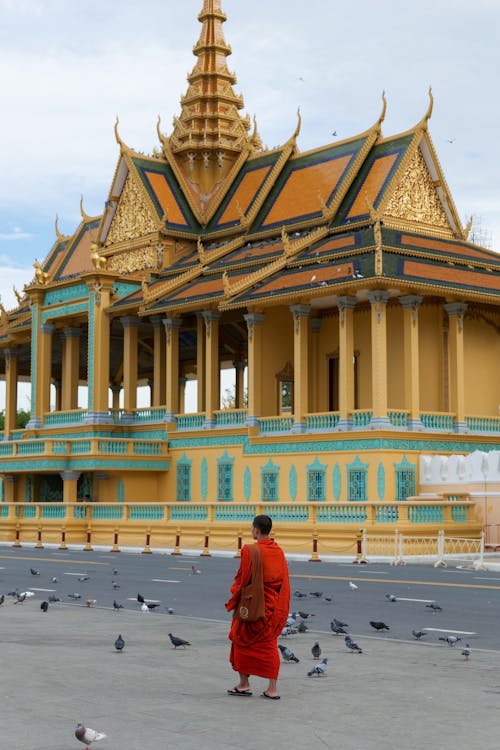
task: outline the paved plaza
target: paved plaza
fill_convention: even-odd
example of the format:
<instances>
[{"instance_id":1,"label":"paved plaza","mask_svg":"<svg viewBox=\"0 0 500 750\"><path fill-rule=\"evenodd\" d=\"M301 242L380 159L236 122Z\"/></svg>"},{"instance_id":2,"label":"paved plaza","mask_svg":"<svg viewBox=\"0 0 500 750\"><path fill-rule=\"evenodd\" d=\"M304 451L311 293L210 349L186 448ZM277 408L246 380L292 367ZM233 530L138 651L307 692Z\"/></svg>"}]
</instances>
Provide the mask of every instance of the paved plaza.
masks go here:
<instances>
[{"instance_id":1,"label":"paved plaza","mask_svg":"<svg viewBox=\"0 0 500 750\"><path fill-rule=\"evenodd\" d=\"M473 648L470 661L463 659L460 646L385 641L381 638L355 638L364 650L362 656L347 652L342 638L322 633L291 636L285 641L300 659L300 664L282 664L280 683L281 700L273 702L259 697L266 684L262 679L253 679L253 698L229 697L225 691L236 683L228 661L227 624L160 613L120 612L77 605L53 604L45 615L40 610L39 598L15 606L9 597L0 608L2 679L2 746L28 750L44 747L59 750L82 747L74 737L74 727L79 721L108 735L97 747L107 749L155 750L162 748L217 750L319 747L346 750L384 750L390 747L411 750L472 750L490 746L498 732L494 728L500 701L500 653ZM327 676L319 678L305 676L313 664L310 647L317 638L329 660ZM188 640L193 646L174 650L168 638L169 631ZM116 652L113 644L119 632L127 642L123 653Z\"/></svg>"}]
</instances>

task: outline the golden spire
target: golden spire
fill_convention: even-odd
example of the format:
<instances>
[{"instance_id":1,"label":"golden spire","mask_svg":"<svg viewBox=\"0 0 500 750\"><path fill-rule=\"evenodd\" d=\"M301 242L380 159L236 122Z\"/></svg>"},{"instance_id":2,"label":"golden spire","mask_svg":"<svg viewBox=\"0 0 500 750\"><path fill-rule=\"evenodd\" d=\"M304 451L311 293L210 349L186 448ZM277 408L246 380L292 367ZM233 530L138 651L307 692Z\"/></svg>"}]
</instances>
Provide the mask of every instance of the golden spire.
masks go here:
<instances>
[{"instance_id":1,"label":"golden spire","mask_svg":"<svg viewBox=\"0 0 500 750\"><path fill-rule=\"evenodd\" d=\"M236 82L236 76L229 71L226 58L231 54L231 49L225 40L222 26L227 17L221 7L221 0L204 0L203 8L198 17L202 25L200 37L193 49L197 61L188 79L189 86L186 94L181 100L181 114L174 119L174 128L168 142L171 152L175 154L187 178L197 184L201 193L207 193L225 177L242 152L250 147L250 118L241 116L240 111L243 107L243 97L234 93L233 86Z\"/></svg>"}]
</instances>

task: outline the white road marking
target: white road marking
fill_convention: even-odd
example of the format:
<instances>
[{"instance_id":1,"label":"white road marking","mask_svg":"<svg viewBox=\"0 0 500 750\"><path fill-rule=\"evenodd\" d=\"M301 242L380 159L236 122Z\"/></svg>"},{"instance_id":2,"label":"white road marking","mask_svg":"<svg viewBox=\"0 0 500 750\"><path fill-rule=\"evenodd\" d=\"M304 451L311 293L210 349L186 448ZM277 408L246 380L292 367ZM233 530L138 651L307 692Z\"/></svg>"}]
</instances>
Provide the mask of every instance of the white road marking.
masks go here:
<instances>
[{"instance_id":1,"label":"white road marking","mask_svg":"<svg viewBox=\"0 0 500 750\"><path fill-rule=\"evenodd\" d=\"M156 603L160 604L162 602L159 600L154 600L146 598L145 599L145 603ZM130 597L126 600L131 601L133 601L139 604L141 603L139 602L138 602L136 597Z\"/></svg>"},{"instance_id":2,"label":"white road marking","mask_svg":"<svg viewBox=\"0 0 500 750\"><path fill-rule=\"evenodd\" d=\"M35 591L46 592L54 592L57 590L53 589L39 588L31 587L31 590Z\"/></svg>"},{"instance_id":3,"label":"white road marking","mask_svg":"<svg viewBox=\"0 0 500 750\"><path fill-rule=\"evenodd\" d=\"M429 631L447 633L457 633L461 635L477 635L477 633L476 632L464 631L456 630L451 628L445 629L436 628L428 627L424 627L423 630L425 631Z\"/></svg>"},{"instance_id":4,"label":"white road marking","mask_svg":"<svg viewBox=\"0 0 500 750\"><path fill-rule=\"evenodd\" d=\"M79 572L65 572L62 574L69 576L75 576L82 577L88 575L87 573Z\"/></svg>"},{"instance_id":5,"label":"white road marking","mask_svg":"<svg viewBox=\"0 0 500 750\"><path fill-rule=\"evenodd\" d=\"M409 601L425 603L431 603L435 602L435 599L431 600L426 599L408 598L407 598L396 596L397 601Z\"/></svg>"},{"instance_id":6,"label":"white road marking","mask_svg":"<svg viewBox=\"0 0 500 750\"><path fill-rule=\"evenodd\" d=\"M490 580L499 581L500 579L500 578L496 577L491 577L475 576L474 579L481 580Z\"/></svg>"},{"instance_id":7,"label":"white road marking","mask_svg":"<svg viewBox=\"0 0 500 750\"><path fill-rule=\"evenodd\" d=\"M163 579L150 579L154 582L171 583L180 583L180 581L179 580Z\"/></svg>"}]
</instances>

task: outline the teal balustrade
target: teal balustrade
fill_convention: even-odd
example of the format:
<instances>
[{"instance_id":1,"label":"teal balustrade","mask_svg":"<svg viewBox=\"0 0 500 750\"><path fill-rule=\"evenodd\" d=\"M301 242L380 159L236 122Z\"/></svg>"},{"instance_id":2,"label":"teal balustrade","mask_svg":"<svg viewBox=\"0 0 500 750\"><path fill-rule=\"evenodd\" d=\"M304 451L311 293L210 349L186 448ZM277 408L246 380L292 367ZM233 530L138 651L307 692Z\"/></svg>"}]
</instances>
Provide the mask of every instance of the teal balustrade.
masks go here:
<instances>
[{"instance_id":1,"label":"teal balustrade","mask_svg":"<svg viewBox=\"0 0 500 750\"><path fill-rule=\"evenodd\" d=\"M91 506L92 519L101 520L121 520L124 516L124 510L123 506L119 506L100 504L100 503Z\"/></svg>"},{"instance_id":2,"label":"teal balustrade","mask_svg":"<svg viewBox=\"0 0 500 750\"><path fill-rule=\"evenodd\" d=\"M232 410L228 409L215 412L216 422L216 427L236 427L245 426L248 413L247 410Z\"/></svg>"},{"instance_id":3,"label":"teal balustrade","mask_svg":"<svg viewBox=\"0 0 500 750\"><path fill-rule=\"evenodd\" d=\"M352 424L354 428L366 427L371 423L373 413L372 410L357 410L352 413Z\"/></svg>"},{"instance_id":4,"label":"teal balustrade","mask_svg":"<svg viewBox=\"0 0 500 750\"><path fill-rule=\"evenodd\" d=\"M68 441L60 440L52 440L52 452L59 455L67 453L68 447Z\"/></svg>"},{"instance_id":5,"label":"teal balustrade","mask_svg":"<svg viewBox=\"0 0 500 750\"><path fill-rule=\"evenodd\" d=\"M84 505L80 506L76 505L78 506L73 506L73 518L76 519L85 519L86 517L86 508Z\"/></svg>"},{"instance_id":6,"label":"teal balustrade","mask_svg":"<svg viewBox=\"0 0 500 750\"><path fill-rule=\"evenodd\" d=\"M142 423L163 422L166 414L166 407L151 407L149 408L143 408L136 410L135 415L135 423Z\"/></svg>"},{"instance_id":7,"label":"teal balustrade","mask_svg":"<svg viewBox=\"0 0 500 750\"><path fill-rule=\"evenodd\" d=\"M500 433L500 418L492 417L465 417L465 422L468 428L472 432L483 432Z\"/></svg>"},{"instance_id":8,"label":"teal balustrade","mask_svg":"<svg viewBox=\"0 0 500 750\"><path fill-rule=\"evenodd\" d=\"M218 504L215 509L215 521L251 522L256 514L256 506L251 505L239 506L234 506L230 504Z\"/></svg>"},{"instance_id":9,"label":"teal balustrade","mask_svg":"<svg viewBox=\"0 0 500 750\"><path fill-rule=\"evenodd\" d=\"M398 515L399 511L398 506L394 505L387 505L377 505L375 509L375 519L376 523L396 523L398 520Z\"/></svg>"},{"instance_id":10,"label":"teal balustrade","mask_svg":"<svg viewBox=\"0 0 500 750\"><path fill-rule=\"evenodd\" d=\"M162 506L142 504L129 506L129 520L163 520L165 515L165 508Z\"/></svg>"},{"instance_id":11,"label":"teal balustrade","mask_svg":"<svg viewBox=\"0 0 500 750\"><path fill-rule=\"evenodd\" d=\"M54 412L45 415L44 420L45 426L60 426L80 424L84 423L88 414L87 410L82 409L78 410Z\"/></svg>"},{"instance_id":12,"label":"teal balustrade","mask_svg":"<svg viewBox=\"0 0 500 750\"><path fill-rule=\"evenodd\" d=\"M467 520L467 506L463 505L456 505L458 506L453 506L451 510L453 522L461 523L465 523Z\"/></svg>"},{"instance_id":13,"label":"teal balustrade","mask_svg":"<svg viewBox=\"0 0 500 750\"><path fill-rule=\"evenodd\" d=\"M7 506L0 504L0 518L8 518L9 516L9 506Z\"/></svg>"},{"instance_id":14,"label":"teal balustrade","mask_svg":"<svg viewBox=\"0 0 500 750\"><path fill-rule=\"evenodd\" d=\"M293 425L293 417L271 417L269 418L262 418L258 420L260 432L264 434L283 433L289 432Z\"/></svg>"},{"instance_id":15,"label":"teal balustrade","mask_svg":"<svg viewBox=\"0 0 500 750\"><path fill-rule=\"evenodd\" d=\"M9 442L4 442L0 443L0 456L9 456L13 455L14 447L13 443Z\"/></svg>"},{"instance_id":16,"label":"teal balustrade","mask_svg":"<svg viewBox=\"0 0 500 750\"><path fill-rule=\"evenodd\" d=\"M364 505L352 505L344 506L333 505L325 506L317 506L317 522L326 523L332 522L337 523L362 523L366 521L367 517L367 511Z\"/></svg>"},{"instance_id":17,"label":"teal balustrade","mask_svg":"<svg viewBox=\"0 0 500 750\"><path fill-rule=\"evenodd\" d=\"M123 409L111 409L110 411L110 415L114 423L116 424L120 422L122 418L124 411Z\"/></svg>"},{"instance_id":18,"label":"teal balustrade","mask_svg":"<svg viewBox=\"0 0 500 750\"><path fill-rule=\"evenodd\" d=\"M39 455L45 453L45 443L44 439L39 441L22 441L17 444L17 455Z\"/></svg>"},{"instance_id":19,"label":"teal balustrade","mask_svg":"<svg viewBox=\"0 0 500 750\"><path fill-rule=\"evenodd\" d=\"M37 511L37 507L35 506L24 506L22 516L26 519L31 519L36 518Z\"/></svg>"},{"instance_id":20,"label":"teal balustrade","mask_svg":"<svg viewBox=\"0 0 500 750\"><path fill-rule=\"evenodd\" d=\"M177 431L192 430L202 430L205 422L205 414L189 414L187 415L179 415L177 418Z\"/></svg>"},{"instance_id":21,"label":"teal balustrade","mask_svg":"<svg viewBox=\"0 0 500 750\"><path fill-rule=\"evenodd\" d=\"M317 431L319 432L330 431L334 429L338 426L340 415L337 411L328 413L312 414L306 415L306 430L310 432Z\"/></svg>"},{"instance_id":22,"label":"teal balustrade","mask_svg":"<svg viewBox=\"0 0 500 750\"><path fill-rule=\"evenodd\" d=\"M170 520L175 521L206 521L208 518L208 507L200 504L196 505L186 504L176 506L171 506L170 511Z\"/></svg>"},{"instance_id":23,"label":"teal balustrade","mask_svg":"<svg viewBox=\"0 0 500 750\"><path fill-rule=\"evenodd\" d=\"M410 523L420 524L421 523L444 523L444 510L442 506L432 505L410 505L408 508L408 519Z\"/></svg>"},{"instance_id":24,"label":"teal balustrade","mask_svg":"<svg viewBox=\"0 0 500 750\"><path fill-rule=\"evenodd\" d=\"M133 453L136 455L141 455L158 456L162 455L162 443L157 442L133 441Z\"/></svg>"},{"instance_id":25,"label":"teal balustrade","mask_svg":"<svg viewBox=\"0 0 500 750\"><path fill-rule=\"evenodd\" d=\"M407 428L408 413L407 411L395 410L388 410L388 417L391 423L394 427Z\"/></svg>"},{"instance_id":26,"label":"teal balustrade","mask_svg":"<svg viewBox=\"0 0 500 750\"><path fill-rule=\"evenodd\" d=\"M55 503L50 505L45 505L41 507L41 518L46 519L66 519L66 512L67 508L63 504Z\"/></svg>"},{"instance_id":27,"label":"teal balustrade","mask_svg":"<svg viewBox=\"0 0 500 750\"><path fill-rule=\"evenodd\" d=\"M98 440L98 452L100 453L116 455L126 455L128 451L128 446L127 442L123 441L115 440Z\"/></svg>"},{"instance_id":28,"label":"teal balustrade","mask_svg":"<svg viewBox=\"0 0 500 750\"><path fill-rule=\"evenodd\" d=\"M72 440L70 444L70 454L87 454L91 453L91 440Z\"/></svg>"},{"instance_id":29,"label":"teal balustrade","mask_svg":"<svg viewBox=\"0 0 500 750\"><path fill-rule=\"evenodd\" d=\"M425 429L429 430L453 432L453 415L441 413L420 413L420 419Z\"/></svg>"},{"instance_id":30,"label":"teal balustrade","mask_svg":"<svg viewBox=\"0 0 500 750\"><path fill-rule=\"evenodd\" d=\"M270 516L273 520L273 522L307 522L309 519L309 507L305 505L290 505L274 504L272 505L264 505L263 513Z\"/></svg>"},{"instance_id":31,"label":"teal balustrade","mask_svg":"<svg viewBox=\"0 0 500 750\"><path fill-rule=\"evenodd\" d=\"M23 437L24 433L24 429L20 429L12 431L11 436L12 440L14 441L21 440Z\"/></svg>"}]
</instances>

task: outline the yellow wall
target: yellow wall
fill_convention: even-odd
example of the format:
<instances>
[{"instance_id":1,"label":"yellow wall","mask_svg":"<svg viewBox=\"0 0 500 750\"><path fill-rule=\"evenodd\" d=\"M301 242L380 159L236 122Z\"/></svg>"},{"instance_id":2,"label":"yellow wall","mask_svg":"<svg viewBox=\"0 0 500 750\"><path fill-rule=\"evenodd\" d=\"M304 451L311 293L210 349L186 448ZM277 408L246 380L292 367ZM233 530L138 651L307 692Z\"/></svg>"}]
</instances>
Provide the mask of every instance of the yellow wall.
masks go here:
<instances>
[{"instance_id":1,"label":"yellow wall","mask_svg":"<svg viewBox=\"0 0 500 750\"><path fill-rule=\"evenodd\" d=\"M354 347L355 351L359 352L358 363L358 387L359 409L369 409L372 405L371 380L371 312L369 306L361 310L355 310L354 319Z\"/></svg>"},{"instance_id":2,"label":"yellow wall","mask_svg":"<svg viewBox=\"0 0 500 750\"><path fill-rule=\"evenodd\" d=\"M293 317L289 309L280 307L267 310L263 327L262 356L264 364L262 370L262 416L273 416L277 414L277 400L278 388L276 376L285 366L289 362L293 365L294 354L293 347Z\"/></svg>"},{"instance_id":3,"label":"yellow wall","mask_svg":"<svg viewBox=\"0 0 500 750\"><path fill-rule=\"evenodd\" d=\"M465 407L467 415L476 416L489 416L497 414L500 403L500 328L496 329L483 320L471 320L466 318L464 322L464 332L465 388L466 398ZM498 377L484 377L487 372L496 373ZM500 322L497 315L497 326Z\"/></svg>"},{"instance_id":4,"label":"yellow wall","mask_svg":"<svg viewBox=\"0 0 500 750\"><path fill-rule=\"evenodd\" d=\"M404 379L404 344L403 311L402 306L398 303L389 305L387 312L387 360L388 382L388 408L397 409L405 409Z\"/></svg>"},{"instance_id":5,"label":"yellow wall","mask_svg":"<svg viewBox=\"0 0 500 750\"><path fill-rule=\"evenodd\" d=\"M443 310L441 305L433 304L423 304L419 311L419 338L420 360L420 403L422 411L447 411L443 399L443 355L442 332Z\"/></svg>"}]
</instances>

